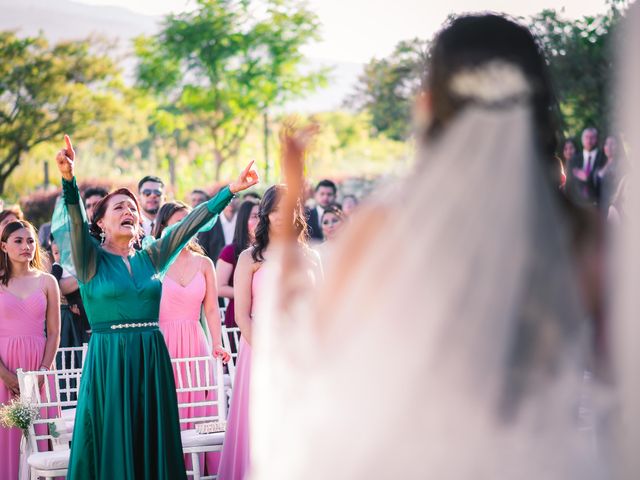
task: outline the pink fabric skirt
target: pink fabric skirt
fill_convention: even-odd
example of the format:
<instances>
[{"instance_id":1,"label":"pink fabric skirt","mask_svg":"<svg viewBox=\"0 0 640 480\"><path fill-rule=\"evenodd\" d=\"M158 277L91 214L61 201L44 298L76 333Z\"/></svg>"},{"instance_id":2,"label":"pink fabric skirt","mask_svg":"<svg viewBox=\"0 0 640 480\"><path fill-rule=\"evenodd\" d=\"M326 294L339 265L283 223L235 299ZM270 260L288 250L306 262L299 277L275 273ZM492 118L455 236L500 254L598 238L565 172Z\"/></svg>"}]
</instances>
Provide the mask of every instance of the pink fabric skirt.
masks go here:
<instances>
[{"instance_id":1,"label":"pink fabric skirt","mask_svg":"<svg viewBox=\"0 0 640 480\"><path fill-rule=\"evenodd\" d=\"M251 375L251 363L252 349L241 337L232 396L219 471L219 480L243 480L250 467L249 430L249 395Z\"/></svg>"},{"instance_id":2,"label":"pink fabric skirt","mask_svg":"<svg viewBox=\"0 0 640 480\"><path fill-rule=\"evenodd\" d=\"M17 335L9 337L0 337L0 358L5 366L11 371L15 373L18 368L28 371L38 370L41 364L46 341L44 336ZM22 433L20 429L14 428L8 429L0 426L0 480L13 480L18 478L20 455L20 444ZM14 398L11 391L0 381L0 404L8 403ZM47 450L46 442L42 441L39 444L39 449ZM39 433L44 433L45 426L38 427ZM46 412L42 411L41 416L46 419Z\"/></svg>"}]
</instances>

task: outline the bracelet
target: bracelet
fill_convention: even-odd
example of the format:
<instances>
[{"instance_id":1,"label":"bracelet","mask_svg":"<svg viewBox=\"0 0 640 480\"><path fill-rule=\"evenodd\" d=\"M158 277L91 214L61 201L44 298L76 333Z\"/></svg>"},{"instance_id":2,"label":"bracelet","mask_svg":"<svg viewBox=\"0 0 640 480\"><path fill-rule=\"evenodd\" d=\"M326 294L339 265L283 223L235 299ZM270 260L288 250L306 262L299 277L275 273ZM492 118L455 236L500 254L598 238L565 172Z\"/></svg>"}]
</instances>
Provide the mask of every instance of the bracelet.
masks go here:
<instances>
[{"instance_id":1,"label":"bracelet","mask_svg":"<svg viewBox=\"0 0 640 480\"><path fill-rule=\"evenodd\" d=\"M39 371L50 371L50 368L46 366L43 364L41 364L39 368Z\"/></svg>"}]
</instances>

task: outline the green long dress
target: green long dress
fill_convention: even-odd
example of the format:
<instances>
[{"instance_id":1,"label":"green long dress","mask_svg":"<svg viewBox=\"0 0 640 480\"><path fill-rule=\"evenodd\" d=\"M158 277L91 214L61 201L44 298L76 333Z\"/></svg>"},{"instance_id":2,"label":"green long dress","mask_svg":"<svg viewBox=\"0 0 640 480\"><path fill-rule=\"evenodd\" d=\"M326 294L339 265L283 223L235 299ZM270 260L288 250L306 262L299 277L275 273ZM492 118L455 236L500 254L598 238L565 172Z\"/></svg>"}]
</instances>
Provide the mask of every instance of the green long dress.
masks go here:
<instances>
[{"instance_id":1,"label":"green long dress","mask_svg":"<svg viewBox=\"0 0 640 480\"><path fill-rule=\"evenodd\" d=\"M194 234L224 208L233 196L226 187L218 195L192 212L164 237L129 257L131 274L122 257L106 252L90 234L75 180L69 182L63 181L63 194L70 225L71 253L92 332L82 377L72 442L68 478L74 480L102 479L107 480L173 480L186 478L181 443L176 393L172 368L163 337L157 325L162 286L159 278Z\"/></svg>"}]
</instances>

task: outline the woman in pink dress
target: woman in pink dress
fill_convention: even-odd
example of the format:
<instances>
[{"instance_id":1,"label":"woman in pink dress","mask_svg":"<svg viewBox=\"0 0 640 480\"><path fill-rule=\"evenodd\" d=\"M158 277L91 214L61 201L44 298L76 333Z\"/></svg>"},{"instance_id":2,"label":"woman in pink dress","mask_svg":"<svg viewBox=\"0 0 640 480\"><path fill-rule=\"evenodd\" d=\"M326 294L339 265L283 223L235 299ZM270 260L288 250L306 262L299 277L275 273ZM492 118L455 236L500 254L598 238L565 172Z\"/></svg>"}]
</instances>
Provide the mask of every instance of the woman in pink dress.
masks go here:
<instances>
[{"instance_id":1,"label":"woman in pink dress","mask_svg":"<svg viewBox=\"0 0 640 480\"><path fill-rule=\"evenodd\" d=\"M59 291L57 282L53 276L43 271L35 228L27 221L13 221L4 227L0 241L0 403L8 403L20 393L16 372L18 368L31 371L38 370L48 370L53 363L58 346L60 330L60 314ZM18 478L19 464L19 449L22 432L15 428L0 428L0 470L2 479L13 480Z\"/></svg>"},{"instance_id":2,"label":"woman in pink dress","mask_svg":"<svg viewBox=\"0 0 640 480\"><path fill-rule=\"evenodd\" d=\"M220 357L226 364L231 355L222 347L221 336L221 323L217 300L216 276L213 263L193 239L181 252L164 277L159 317L159 327L164 336L171 359L208 356ZM170 202L163 205L157 215L153 236L160 239L165 228L181 221L191 210L188 206L180 202ZM206 454L205 465L200 468L210 474L215 474L219 461L219 453ZM180 409L179 417L213 415L216 411L206 411L208 407L195 407L191 409ZM178 393L178 403L187 402L203 401L202 393ZM212 341L212 349L200 323L200 315L203 307ZM181 429L193 428L192 424L182 423ZM190 468L188 457L186 466Z\"/></svg>"},{"instance_id":3,"label":"woman in pink dress","mask_svg":"<svg viewBox=\"0 0 640 480\"><path fill-rule=\"evenodd\" d=\"M264 267L272 254L269 248L270 239L281 230L285 220L280 208L286 187L281 185L274 185L267 190L259 206L258 218L253 245L240 254L234 276L235 319L241 333L241 337L232 396L218 478L222 480L243 480L250 469L249 426L249 394L251 378L252 336L252 325L258 297L263 289L261 283L264 276ZM306 242L306 224L301 209L297 209L294 220L295 227L301 241Z\"/></svg>"}]
</instances>

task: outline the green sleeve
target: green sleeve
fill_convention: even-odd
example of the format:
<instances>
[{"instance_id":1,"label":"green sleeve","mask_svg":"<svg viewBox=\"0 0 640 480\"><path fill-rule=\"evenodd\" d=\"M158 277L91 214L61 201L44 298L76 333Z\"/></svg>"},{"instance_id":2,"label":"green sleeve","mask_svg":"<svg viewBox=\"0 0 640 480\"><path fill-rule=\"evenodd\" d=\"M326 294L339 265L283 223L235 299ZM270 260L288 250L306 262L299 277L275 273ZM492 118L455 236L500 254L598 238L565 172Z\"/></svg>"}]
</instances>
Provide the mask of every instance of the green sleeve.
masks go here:
<instances>
[{"instance_id":1,"label":"green sleeve","mask_svg":"<svg viewBox=\"0 0 640 480\"><path fill-rule=\"evenodd\" d=\"M153 242L145 248L157 272L163 274L169 267L178 254L201 228L213 219L217 217L228 204L233 197L233 195L227 186L214 197L207 202L200 205L187 215L184 219L167 230L165 235L160 239Z\"/></svg>"},{"instance_id":2,"label":"green sleeve","mask_svg":"<svg viewBox=\"0 0 640 480\"><path fill-rule=\"evenodd\" d=\"M92 237L89 231L89 225L81 201L75 177L70 181L62 179L63 195L66 212L68 216L69 226L69 238L72 262L75 268L77 277L80 282L85 283L91 280L95 274L97 269L97 262L99 245L97 241Z\"/></svg>"}]
</instances>

